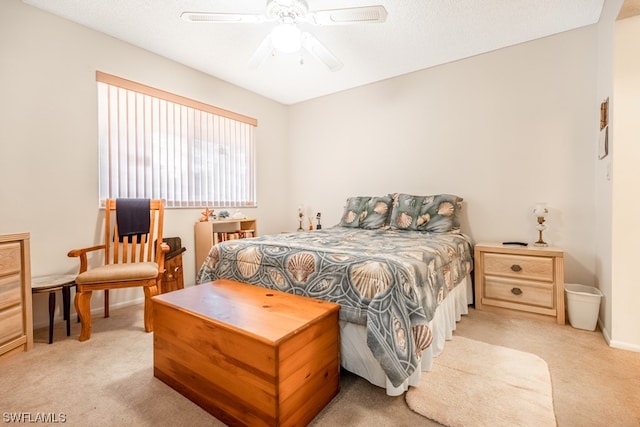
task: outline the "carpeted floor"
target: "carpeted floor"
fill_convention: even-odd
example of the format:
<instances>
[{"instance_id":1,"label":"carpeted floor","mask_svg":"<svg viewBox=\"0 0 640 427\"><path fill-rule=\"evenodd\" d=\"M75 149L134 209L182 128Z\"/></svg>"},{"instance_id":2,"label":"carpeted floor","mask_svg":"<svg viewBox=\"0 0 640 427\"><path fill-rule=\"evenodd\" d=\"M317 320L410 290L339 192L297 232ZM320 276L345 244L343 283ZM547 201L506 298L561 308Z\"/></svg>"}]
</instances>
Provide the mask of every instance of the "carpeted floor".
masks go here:
<instances>
[{"instance_id":1,"label":"carpeted floor","mask_svg":"<svg viewBox=\"0 0 640 427\"><path fill-rule=\"evenodd\" d=\"M26 413L33 419L38 416L64 416L67 426L114 426L125 425L148 426L218 426L222 424L196 405L153 377L153 335L143 332L142 305L113 309L110 319L94 316L94 330L91 340L81 343L77 341L79 325L72 322L72 337L65 337L63 321L56 324L53 344L47 344L47 328L36 330L35 348L31 351L0 360L0 410L4 424L12 414ZM640 353L608 348L599 332L590 332L557 325L550 321L509 312L496 313L473 310L459 322L455 335L536 354L546 361L552 378L554 405L558 426L640 426ZM439 425L412 411L405 402L405 396L388 397L383 390L348 372L342 372L340 393L311 423L315 426L434 426ZM464 403L458 401L451 410Z\"/></svg>"}]
</instances>

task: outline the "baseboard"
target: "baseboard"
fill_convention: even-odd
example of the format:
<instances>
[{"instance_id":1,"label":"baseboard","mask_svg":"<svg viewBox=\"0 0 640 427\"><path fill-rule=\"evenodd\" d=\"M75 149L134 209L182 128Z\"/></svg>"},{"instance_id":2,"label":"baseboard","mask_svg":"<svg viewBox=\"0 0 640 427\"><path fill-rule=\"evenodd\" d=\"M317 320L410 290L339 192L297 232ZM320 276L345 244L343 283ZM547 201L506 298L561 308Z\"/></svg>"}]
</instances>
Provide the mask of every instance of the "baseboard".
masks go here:
<instances>
[{"instance_id":1,"label":"baseboard","mask_svg":"<svg viewBox=\"0 0 640 427\"><path fill-rule=\"evenodd\" d=\"M640 352L640 345L623 342L614 340L609 341L609 345L613 348L632 351L636 352Z\"/></svg>"},{"instance_id":2,"label":"baseboard","mask_svg":"<svg viewBox=\"0 0 640 427\"><path fill-rule=\"evenodd\" d=\"M604 338L606 342L609 346L613 348L631 351L640 352L640 345L614 340L612 340L609 331L604 327L603 323L599 318L598 324L602 332Z\"/></svg>"},{"instance_id":3,"label":"baseboard","mask_svg":"<svg viewBox=\"0 0 640 427\"><path fill-rule=\"evenodd\" d=\"M134 299L110 304L110 310L116 309L138 304L144 303L144 297ZM96 317L104 315L104 307L101 302L101 305L97 307L93 307L91 310L92 317ZM47 320L34 323L33 327L34 329L45 328L49 328L49 323L48 318ZM65 322L63 318L63 313L59 312L54 318L54 325L59 322ZM77 318L77 314L74 309L73 299L72 297L71 304L71 309L70 313L71 319Z\"/></svg>"},{"instance_id":4,"label":"baseboard","mask_svg":"<svg viewBox=\"0 0 640 427\"><path fill-rule=\"evenodd\" d=\"M598 318L598 326L600 329L604 338L606 343L610 346L611 346L611 338L609 332L604 326L604 324L600 318Z\"/></svg>"}]
</instances>

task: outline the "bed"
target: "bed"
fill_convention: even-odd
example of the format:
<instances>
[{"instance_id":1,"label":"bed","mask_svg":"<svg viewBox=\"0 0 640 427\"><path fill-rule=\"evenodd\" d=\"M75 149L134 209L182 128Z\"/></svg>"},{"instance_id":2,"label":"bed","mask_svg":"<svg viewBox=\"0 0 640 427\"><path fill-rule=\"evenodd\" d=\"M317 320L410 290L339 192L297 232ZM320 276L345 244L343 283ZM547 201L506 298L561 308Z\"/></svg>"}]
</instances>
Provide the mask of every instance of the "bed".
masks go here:
<instances>
[{"instance_id":1,"label":"bed","mask_svg":"<svg viewBox=\"0 0 640 427\"><path fill-rule=\"evenodd\" d=\"M404 194L372 197L364 196L348 198L339 225L320 230L272 235L221 242L212 247L197 275L197 284L224 278L334 302L340 304L341 346L341 363L344 368L385 389L388 395L398 395L420 382L420 371L431 369L431 359L440 353L461 315L466 314L471 294L472 240L459 229L459 214L462 198L452 195L417 196Z\"/></svg>"}]
</instances>

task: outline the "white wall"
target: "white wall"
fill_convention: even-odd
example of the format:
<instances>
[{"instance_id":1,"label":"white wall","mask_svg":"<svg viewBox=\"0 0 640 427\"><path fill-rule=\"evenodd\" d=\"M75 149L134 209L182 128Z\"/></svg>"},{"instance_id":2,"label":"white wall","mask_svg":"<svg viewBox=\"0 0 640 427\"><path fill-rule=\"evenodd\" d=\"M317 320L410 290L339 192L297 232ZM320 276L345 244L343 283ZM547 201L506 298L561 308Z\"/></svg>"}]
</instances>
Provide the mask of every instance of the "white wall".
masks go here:
<instances>
[{"instance_id":1,"label":"white wall","mask_svg":"<svg viewBox=\"0 0 640 427\"><path fill-rule=\"evenodd\" d=\"M0 151L0 234L26 231L31 233L32 274L77 273L79 262L66 256L69 249L97 244L100 240L98 236L97 125L95 71L100 70L257 118L258 126L256 134L258 167L257 176L259 208L246 210L245 214L258 217L260 233L279 232L285 225L284 212L287 171L285 167L286 152L287 108L280 104L99 33L23 4L18 0L0 1ZM187 285L194 283L195 265L193 246L193 225L199 218L201 209L171 209L166 212L164 236L180 236L185 247L184 265ZM34 323L38 326L47 324L46 296L37 294L34 298ZM142 297L142 289L129 289L112 292L112 306ZM94 294L92 306L98 308L102 303L102 292Z\"/></svg>"},{"instance_id":2,"label":"white wall","mask_svg":"<svg viewBox=\"0 0 640 427\"><path fill-rule=\"evenodd\" d=\"M615 41L614 83L613 114L614 118L612 138L610 142L613 154L613 186L612 279L613 285L611 309L611 345L616 347L631 348L640 351L640 289L640 281L638 277L638 242L640 238L640 228L637 223L640 216L640 176L638 169L640 161L640 65L638 42L640 38L640 16L636 16L616 22Z\"/></svg>"},{"instance_id":3,"label":"white wall","mask_svg":"<svg viewBox=\"0 0 640 427\"><path fill-rule=\"evenodd\" d=\"M596 96L597 29L592 26L373 84L295 105L290 110L292 204L312 205L311 211L322 211L327 224L339 222L345 198L354 195L379 195L391 192L421 194L454 193L464 197L466 204L466 229L476 241L537 240L533 210L536 201L548 201L550 212L545 240L565 249L566 281L593 284L595 207L593 198L595 145L599 105Z\"/></svg>"}]
</instances>

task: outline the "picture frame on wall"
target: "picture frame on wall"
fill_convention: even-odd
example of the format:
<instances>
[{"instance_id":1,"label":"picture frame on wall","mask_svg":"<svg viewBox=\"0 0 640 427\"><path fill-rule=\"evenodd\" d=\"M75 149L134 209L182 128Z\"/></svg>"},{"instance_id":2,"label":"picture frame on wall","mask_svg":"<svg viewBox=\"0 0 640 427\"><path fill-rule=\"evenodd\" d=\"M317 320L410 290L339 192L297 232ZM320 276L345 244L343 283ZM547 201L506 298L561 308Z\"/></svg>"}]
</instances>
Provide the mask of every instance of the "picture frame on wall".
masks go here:
<instances>
[{"instance_id":1,"label":"picture frame on wall","mask_svg":"<svg viewBox=\"0 0 640 427\"><path fill-rule=\"evenodd\" d=\"M608 154L609 149L608 144L609 146L608 135L608 126L605 126L600 132L599 138L598 151L598 158L601 159L605 158Z\"/></svg>"},{"instance_id":2,"label":"picture frame on wall","mask_svg":"<svg viewBox=\"0 0 640 427\"><path fill-rule=\"evenodd\" d=\"M601 159L605 158L608 154L609 149L608 130L609 101L609 98L607 98L600 104L600 130L598 146L598 158Z\"/></svg>"},{"instance_id":3,"label":"picture frame on wall","mask_svg":"<svg viewBox=\"0 0 640 427\"><path fill-rule=\"evenodd\" d=\"M609 107L608 109L609 98L606 99L606 100L601 103L600 110L600 129L601 131L605 129L608 125L608 113Z\"/></svg>"}]
</instances>

